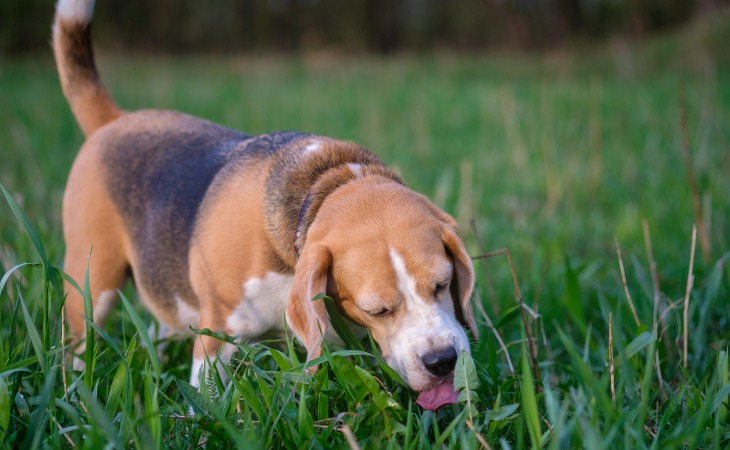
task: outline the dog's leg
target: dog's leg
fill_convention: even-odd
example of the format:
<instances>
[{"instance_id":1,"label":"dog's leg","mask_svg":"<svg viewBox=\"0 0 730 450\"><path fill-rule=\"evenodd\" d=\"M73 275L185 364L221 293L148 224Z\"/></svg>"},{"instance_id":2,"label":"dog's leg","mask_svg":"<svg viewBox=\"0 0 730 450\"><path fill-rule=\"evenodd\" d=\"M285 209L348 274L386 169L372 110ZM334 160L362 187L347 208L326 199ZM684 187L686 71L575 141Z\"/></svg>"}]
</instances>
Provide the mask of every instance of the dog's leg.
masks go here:
<instances>
[{"instance_id":1,"label":"dog's leg","mask_svg":"<svg viewBox=\"0 0 730 450\"><path fill-rule=\"evenodd\" d=\"M92 300L92 310L94 322L103 327L111 310L118 300L117 290L122 287L125 280L127 267L124 260L120 260L119 256L101 246L94 248L90 258L87 250L69 245L65 259L64 270L83 287L83 282L88 264L90 293ZM83 295L66 281L65 288L67 295L65 304L64 319L70 333L71 343L80 342L73 353L80 356L85 350L86 325ZM74 355L73 366L76 370L84 370L84 360Z\"/></svg>"},{"instance_id":2,"label":"dog's leg","mask_svg":"<svg viewBox=\"0 0 730 450\"><path fill-rule=\"evenodd\" d=\"M229 380L223 366L228 364L236 349L235 345L228 343L224 343L214 338L206 336L197 336L194 346L193 353L193 359L191 367L191 379L190 384L198 388L201 388L201 380L204 385L209 375L210 368L209 364L215 364L221 380L224 384Z\"/></svg>"}]
</instances>

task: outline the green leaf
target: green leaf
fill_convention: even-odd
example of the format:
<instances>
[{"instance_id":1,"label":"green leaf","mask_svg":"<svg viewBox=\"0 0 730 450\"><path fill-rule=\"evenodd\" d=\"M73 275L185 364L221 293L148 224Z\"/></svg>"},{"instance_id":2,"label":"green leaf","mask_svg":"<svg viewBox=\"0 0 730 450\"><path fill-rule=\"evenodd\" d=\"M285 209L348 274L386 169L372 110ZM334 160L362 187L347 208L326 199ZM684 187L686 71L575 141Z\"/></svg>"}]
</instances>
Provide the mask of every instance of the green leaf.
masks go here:
<instances>
[{"instance_id":1,"label":"green leaf","mask_svg":"<svg viewBox=\"0 0 730 450\"><path fill-rule=\"evenodd\" d=\"M280 370L285 371L289 371L292 367L291 361L283 353L278 350L271 348L269 352L276 363Z\"/></svg>"},{"instance_id":2,"label":"green leaf","mask_svg":"<svg viewBox=\"0 0 730 450\"><path fill-rule=\"evenodd\" d=\"M131 303L121 291L119 295L126 310L130 318L136 329L140 339L144 345L151 363L156 377L159 377L160 371L159 361L157 353L157 349L154 345L141 318L134 309Z\"/></svg>"},{"instance_id":3,"label":"green leaf","mask_svg":"<svg viewBox=\"0 0 730 450\"><path fill-rule=\"evenodd\" d=\"M720 385L728 385L730 376L730 372L728 362L728 355L726 351L720 351L718 355L717 372ZM726 402L719 411L719 418L722 422L726 420L728 410Z\"/></svg>"},{"instance_id":4,"label":"green leaf","mask_svg":"<svg viewBox=\"0 0 730 450\"><path fill-rule=\"evenodd\" d=\"M531 440L535 448L542 448L541 443L541 438L542 434L540 429L539 416L531 369L528 361L526 348L523 344L522 353L522 365L521 400L524 415Z\"/></svg>"},{"instance_id":5,"label":"green leaf","mask_svg":"<svg viewBox=\"0 0 730 450\"><path fill-rule=\"evenodd\" d=\"M50 263L47 256L45 249L38 233L35 228L24 214L15 200L2 184L0 184L0 189L3 193L13 213L24 231L31 241L44 267L50 267Z\"/></svg>"},{"instance_id":6,"label":"green leaf","mask_svg":"<svg viewBox=\"0 0 730 450\"><path fill-rule=\"evenodd\" d=\"M363 350L362 343L354 335L347 320L342 315L336 305L335 301L330 297L324 294L320 293L313 298L312 301L317 301L321 300L325 302L325 306L327 310L330 321L335 331L349 349Z\"/></svg>"},{"instance_id":7,"label":"green leaf","mask_svg":"<svg viewBox=\"0 0 730 450\"><path fill-rule=\"evenodd\" d=\"M514 414L520 405L516 403L503 406L490 411L486 412L484 416L486 421L499 421L504 419Z\"/></svg>"},{"instance_id":8,"label":"green leaf","mask_svg":"<svg viewBox=\"0 0 730 450\"><path fill-rule=\"evenodd\" d=\"M580 296L580 291L578 275L571 266L570 260L567 257L564 262L565 274L565 281L566 285L565 289L565 293L563 297L563 301L567 308L569 317L575 321L581 328L584 332L586 327Z\"/></svg>"},{"instance_id":9,"label":"green leaf","mask_svg":"<svg viewBox=\"0 0 730 450\"><path fill-rule=\"evenodd\" d=\"M85 384L80 383L77 389L79 396L88 409L87 418L91 426L91 430L95 433L103 432L105 440L110 443L109 448L125 448L120 439L119 431L110 418L104 413L104 408L98 399L95 392L90 391Z\"/></svg>"},{"instance_id":10,"label":"green leaf","mask_svg":"<svg viewBox=\"0 0 730 450\"><path fill-rule=\"evenodd\" d=\"M7 281L12 274L17 270L25 266L38 267L42 265L38 263L22 263L16 265L7 271L4 275L0 281L0 292L1 294Z\"/></svg>"},{"instance_id":11,"label":"green leaf","mask_svg":"<svg viewBox=\"0 0 730 450\"><path fill-rule=\"evenodd\" d=\"M0 445L4 442L5 435L8 429L9 424L12 405L10 399L9 391L3 377L0 377Z\"/></svg>"},{"instance_id":12,"label":"green leaf","mask_svg":"<svg viewBox=\"0 0 730 450\"><path fill-rule=\"evenodd\" d=\"M460 392L458 401L466 404L471 420L477 413L474 403L479 399L475 391L479 384L476 368L472 357L466 351L462 351L457 360L454 376L454 389Z\"/></svg>"},{"instance_id":13,"label":"green leaf","mask_svg":"<svg viewBox=\"0 0 730 450\"><path fill-rule=\"evenodd\" d=\"M265 409L260 401L258 391L253 386L248 378L244 376L239 377L235 375L228 365L222 365L222 367L235 389L236 389L256 415L260 418L264 418Z\"/></svg>"},{"instance_id":14,"label":"green leaf","mask_svg":"<svg viewBox=\"0 0 730 450\"><path fill-rule=\"evenodd\" d=\"M442 431L434 443L432 448L440 448L443 443L451 436L457 424L461 423L466 412L466 410L464 410L452 420L450 424Z\"/></svg>"},{"instance_id":15,"label":"green leaf","mask_svg":"<svg viewBox=\"0 0 730 450\"><path fill-rule=\"evenodd\" d=\"M725 254L716 262L711 271L707 283L707 287L705 291L705 296L704 301L707 302L712 303L717 296L720 288L725 266L728 259L730 259L730 252ZM0 292L2 289L0 284L0 286Z\"/></svg>"},{"instance_id":16,"label":"green leaf","mask_svg":"<svg viewBox=\"0 0 730 450\"><path fill-rule=\"evenodd\" d=\"M195 387L188 383L180 379L176 379L176 384L180 392L190 405L195 413L196 414L209 415L210 407L211 406Z\"/></svg>"},{"instance_id":17,"label":"green leaf","mask_svg":"<svg viewBox=\"0 0 730 450\"><path fill-rule=\"evenodd\" d=\"M517 305L512 307L505 310L494 322L493 327L498 328L508 323L512 320L519 316L521 311L521 305Z\"/></svg>"},{"instance_id":18,"label":"green leaf","mask_svg":"<svg viewBox=\"0 0 730 450\"><path fill-rule=\"evenodd\" d=\"M158 388L157 384L158 376L150 373L150 364L146 362L145 366L144 389L144 405L147 423L155 447L160 448L162 428L161 421L158 398Z\"/></svg>"},{"instance_id":19,"label":"green leaf","mask_svg":"<svg viewBox=\"0 0 730 450\"><path fill-rule=\"evenodd\" d=\"M635 338L632 341L618 356L628 359L635 355L640 351L652 343L654 340L652 333L648 331L644 331Z\"/></svg>"},{"instance_id":20,"label":"green leaf","mask_svg":"<svg viewBox=\"0 0 730 450\"><path fill-rule=\"evenodd\" d=\"M209 329L205 328L201 329L197 329L191 326L190 328L192 332L198 335L212 337L220 341L236 345L238 341L237 341L236 337L228 335L226 333L219 331L213 331Z\"/></svg>"},{"instance_id":21,"label":"green leaf","mask_svg":"<svg viewBox=\"0 0 730 450\"><path fill-rule=\"evenodd\" d=\"M36 328L32 318L27 308L27 306L23 298L19 297L21 307L26 324L28 336L29 339L38 359L38 363L40 364L42 372L46 373L48 368L47 365L46 352L44 348L39 334Z\"/></svg>"}]
</instances>

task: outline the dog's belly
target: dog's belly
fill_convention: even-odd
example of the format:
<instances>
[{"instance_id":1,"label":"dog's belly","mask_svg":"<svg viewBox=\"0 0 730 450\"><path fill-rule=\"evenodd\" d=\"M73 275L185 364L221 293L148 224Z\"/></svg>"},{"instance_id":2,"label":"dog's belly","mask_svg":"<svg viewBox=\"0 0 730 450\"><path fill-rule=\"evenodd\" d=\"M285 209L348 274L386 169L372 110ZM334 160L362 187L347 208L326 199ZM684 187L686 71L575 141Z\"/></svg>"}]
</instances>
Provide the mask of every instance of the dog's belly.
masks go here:
<instances>
[{"instance_id":1,"label":"dog's belly","mask_svg":"<svg viewBox=\"0 0 730 450\"><path fill-rule=\"evenodd\" d=\"M222 331L229 335L238 337L244 340L254 340L261 337L281 337L285 328L285 311L293 276L274 272L268 272L263 278L251 277L242 284L243 289L241 297L233 309L228 310L224 327L211 331ZM197 329L201 327L199 310L191 306L179 297L174 297L172 310L159 310L157 299L150 299L141 294L141 299L145 305L161 323L167 326L172 334L182 337L192 335L192 328Z\"/></svg>"}]
</instances>

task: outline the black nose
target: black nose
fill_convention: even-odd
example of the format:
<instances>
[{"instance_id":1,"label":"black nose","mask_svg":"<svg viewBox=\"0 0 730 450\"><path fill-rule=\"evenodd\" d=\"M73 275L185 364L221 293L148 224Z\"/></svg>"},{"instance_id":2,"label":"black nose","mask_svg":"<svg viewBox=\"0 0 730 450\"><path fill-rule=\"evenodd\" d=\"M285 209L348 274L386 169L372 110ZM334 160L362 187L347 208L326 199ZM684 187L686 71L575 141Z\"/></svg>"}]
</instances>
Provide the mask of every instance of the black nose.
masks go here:
<instances>
[{"instance_id":1,"label":"black nose","mask_svg":"<svg viewBox=\"0 0 730 450\"><path fill-rule=\"evenodd\" d=\"M451 346L424 355L420 358L428 371L437 376L443 376L454 370L457 359L457 355L455 347Z\"/></svg>"}]
</instances>

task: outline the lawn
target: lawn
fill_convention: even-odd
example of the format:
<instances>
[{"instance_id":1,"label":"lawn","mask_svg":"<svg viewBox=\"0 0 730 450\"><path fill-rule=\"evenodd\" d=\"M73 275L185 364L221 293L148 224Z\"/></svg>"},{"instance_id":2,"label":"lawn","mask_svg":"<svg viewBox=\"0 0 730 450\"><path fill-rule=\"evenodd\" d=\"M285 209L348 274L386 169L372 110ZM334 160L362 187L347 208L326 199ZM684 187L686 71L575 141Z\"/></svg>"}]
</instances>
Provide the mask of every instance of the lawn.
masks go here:
<instances>
[{"instance_id":1,"label":"lawn","mask_svg":"<svg viewBox=\"0 0 730 450\"><path fill-rule=\"evenodd\" d=\"M89 370L80 374L64 368L60 318L63 245L60 207L66 174L83 139L60 92L50 53L0 62L0 181L9 194L0 198L0 372L0 442L7 448L115 447L298 448L563 448L730 448L728 350L730 335L730 147L730 28L727 17L721 16L636 46L617 40L595 47L519 56L502 54L413 56L379 59L316 55L296 57L160 57L99 54L102 77L122 108L169 108L193 114L251 133L292 129L354 140L368 147L401 172L408 185L425 194L458 219L477 271L476 302L480 337L458 378L468 384L461 403L433 412L420 410L413 394L376 358L370 342L350 342L347 349L329 347L316 375L302 372L302 350L292 341L241 346L229 370L234 381L225 388L212 379L200 393L187 385L191 342L171 342L161 360L145 343L150 316L140 308L130 285L105 328L93 328L97 343L88 350Z\"/></svg>"}]
</instances>

